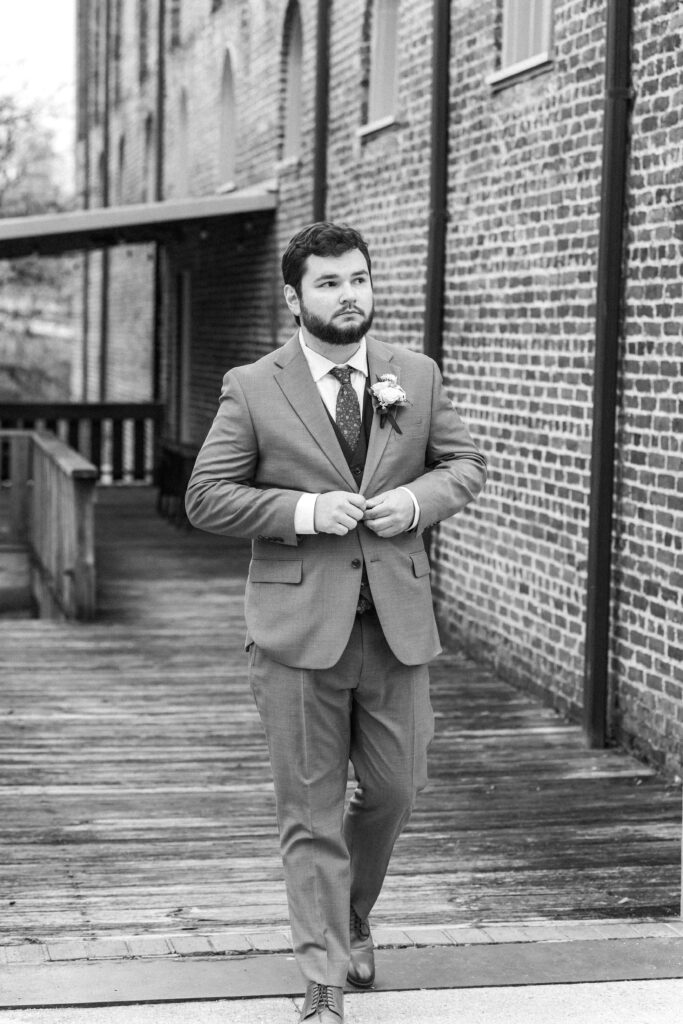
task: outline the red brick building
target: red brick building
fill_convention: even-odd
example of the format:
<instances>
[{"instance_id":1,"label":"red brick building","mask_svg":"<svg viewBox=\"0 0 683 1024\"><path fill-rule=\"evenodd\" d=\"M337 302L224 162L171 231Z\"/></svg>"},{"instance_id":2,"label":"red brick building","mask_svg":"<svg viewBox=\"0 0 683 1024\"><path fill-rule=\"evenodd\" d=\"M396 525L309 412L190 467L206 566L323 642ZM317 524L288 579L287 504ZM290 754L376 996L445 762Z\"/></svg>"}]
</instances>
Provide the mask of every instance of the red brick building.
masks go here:
<instances>
[{"instance_id":1,"label":"red brick building","mask_svg":"<svg viewBox=\"0 0 683 1024\"><path fill-rule=\"evenodd\" d=\"M81 0L79 166L84 204L92 207L220 195L241 197L240 212L166 232L158 245L120 247L87 256L82 395L164 400L169 439L199 446L214 412L222 373L231 365L255 358L287 337L293 326L281 296L277 255L300 224L324 217L350 221L366 233L375 261L378 336L430 353L441 362L448 389L490 461L491 481L475 507L439 528L433 539L435 591L441 621L449 637L568 714L587 716L592 743L605 734L675 773L683 764L683 522L681 338L683 206L683 13L675 0L344 0ZM276 197L276 209L248 207L249 192Z\"/></svg>"}]
</instances>

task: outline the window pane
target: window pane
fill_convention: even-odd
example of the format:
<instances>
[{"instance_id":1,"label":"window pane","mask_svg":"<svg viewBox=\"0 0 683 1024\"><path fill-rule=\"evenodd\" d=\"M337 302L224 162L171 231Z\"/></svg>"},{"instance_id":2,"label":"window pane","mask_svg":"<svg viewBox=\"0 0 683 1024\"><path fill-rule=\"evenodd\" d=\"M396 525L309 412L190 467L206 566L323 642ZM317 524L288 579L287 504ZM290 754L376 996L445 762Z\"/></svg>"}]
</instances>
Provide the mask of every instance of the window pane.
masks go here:
<instances>
[{"instance_id":1,"label":"window pane","mask_svg":"<svg viewBox=\"0 0 683 1024\"><path fill-rule=\"evenodd\" d=\"M550 47L552 0L504 0L501 64L503 68L548 52Z\"/></svg>"},{"instance_id":2,"label":"window pane","mask_svg":"<svg viewBox=\"0 0 683 1024\"><path fill-rule=\"evenodd\" d=\"M236 115L233 73L230 53L225 54L221 88L220 131L219 144L219 176L221 185L232 182L235 176Z\"/></svg>"},{"instance_id":3,"label":"window pane","mask_svg":"<svg viewBox=\"0 0 683 1024\"><path fill-rule=\"evenodd\" d=\"M291 158L299 155L301 144L302 71L302 49L303 45L301 20L297 4L292 10L287 42L286 65L286 90L284 116L285 116L284 129L283 158Z\"/></svg>"},{"instance_id":4,"label":"window pane","mask_svg":"<svg viewBox=\"0 0 683 1024\"><path fill-rule=\"evenodd\" d=\"M397 62L399 0L375 0L369 98L368 99L368 118L370 122L395 114L398 81Z\"/></svg>"}]
</instances>

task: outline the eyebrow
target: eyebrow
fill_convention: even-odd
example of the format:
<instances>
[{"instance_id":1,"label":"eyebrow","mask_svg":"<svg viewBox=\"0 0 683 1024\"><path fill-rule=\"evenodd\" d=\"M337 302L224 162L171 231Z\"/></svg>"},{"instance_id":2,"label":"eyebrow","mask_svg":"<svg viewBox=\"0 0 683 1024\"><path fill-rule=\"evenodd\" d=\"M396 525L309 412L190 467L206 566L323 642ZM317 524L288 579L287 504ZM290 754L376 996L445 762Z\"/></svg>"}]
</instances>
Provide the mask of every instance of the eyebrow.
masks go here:
<instances>
[{"instance_id":1,"label":"eyebrow","mask_svg":"<svg viewBox=\"0 0 683 1024\"><path fill-rule=\"evenodd\" d=\"M330 280L337 280L342 276L336 273L329 272L320 275L314 278L314 283ZM357 271L353 271L350 275L351 277L368 276L368 272L367 269L359 269Z\"/></svg>"}]
</instances>

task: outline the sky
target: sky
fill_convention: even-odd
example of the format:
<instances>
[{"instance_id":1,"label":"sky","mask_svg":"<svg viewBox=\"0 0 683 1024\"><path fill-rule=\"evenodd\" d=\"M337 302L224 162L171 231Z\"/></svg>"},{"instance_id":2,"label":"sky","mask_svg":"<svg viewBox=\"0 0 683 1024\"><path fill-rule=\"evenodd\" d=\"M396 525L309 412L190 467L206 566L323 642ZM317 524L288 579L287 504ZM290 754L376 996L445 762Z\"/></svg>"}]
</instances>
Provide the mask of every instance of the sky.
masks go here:
<instances>
[{"instance_id":1,"label":"sky","mask_svg":"<svg viewBox=\"0 0 683 1024\"><path fill-rule=\"evenodd\" d=\"M56 148L61 157L65 187L73 189L73 155L75 130L76 0L0 0L0 89L37 104L55 133Z\"/></svg>"}]
</instances>

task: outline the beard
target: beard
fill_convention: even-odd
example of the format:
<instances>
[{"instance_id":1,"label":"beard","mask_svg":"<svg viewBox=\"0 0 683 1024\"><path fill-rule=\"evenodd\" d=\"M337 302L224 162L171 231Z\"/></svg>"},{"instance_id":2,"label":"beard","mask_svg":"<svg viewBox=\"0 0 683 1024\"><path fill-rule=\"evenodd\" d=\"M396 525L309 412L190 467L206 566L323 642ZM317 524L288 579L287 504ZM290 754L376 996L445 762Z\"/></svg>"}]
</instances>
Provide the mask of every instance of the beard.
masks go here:
<instances>
[{"instance_id":1,"label":"beard","mask_svg":"<svg viewBox=\"0 0 683 1024\"><path fill-rule=\"evenodd\" d=\"M374 315L374 306L361 321L342 324L335 322L340 315L327 322L308 310L300 299L300 318L304 327L315 337L319 340L332 345L345 346L360 342L371 326Z\"/></svg>"}]
</instances>

